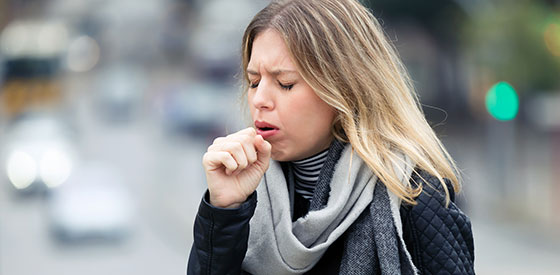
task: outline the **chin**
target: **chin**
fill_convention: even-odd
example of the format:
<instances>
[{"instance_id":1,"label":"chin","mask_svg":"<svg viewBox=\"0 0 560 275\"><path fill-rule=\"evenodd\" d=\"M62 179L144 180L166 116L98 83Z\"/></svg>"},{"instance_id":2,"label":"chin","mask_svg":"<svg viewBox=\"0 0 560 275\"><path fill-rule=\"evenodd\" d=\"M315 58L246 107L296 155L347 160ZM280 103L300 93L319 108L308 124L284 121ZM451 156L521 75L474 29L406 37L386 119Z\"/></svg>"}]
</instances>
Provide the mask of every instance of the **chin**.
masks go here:
<instances>
[{"instance_id":1,"label":"chin","mask_svg":"<svg viewBox=\"0 0 560 275\"><path fill-rule=\"evenodd\" d=\"M271 159L281 162L290 161L292 160L289 155L288 155L284 152L273 151L271 154Z\"/></svg>"}]
</instances>

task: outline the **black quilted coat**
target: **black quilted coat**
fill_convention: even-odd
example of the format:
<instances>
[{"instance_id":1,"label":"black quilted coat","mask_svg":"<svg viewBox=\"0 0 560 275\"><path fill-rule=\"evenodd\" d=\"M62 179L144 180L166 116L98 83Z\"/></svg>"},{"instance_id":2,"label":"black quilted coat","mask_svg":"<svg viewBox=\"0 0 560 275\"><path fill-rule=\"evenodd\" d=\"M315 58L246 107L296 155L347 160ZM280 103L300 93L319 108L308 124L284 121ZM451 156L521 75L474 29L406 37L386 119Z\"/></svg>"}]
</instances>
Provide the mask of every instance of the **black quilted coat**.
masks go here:
<instances>
[{"instance_id":1,"label":"black quilted coat","mask_svg":"<svg viewBox=\"0 0 560 275\"><path fill-rule=\"evenodd\" d=\"M442 187L437 178L423 171L419 171L420 176L425 179L423 191L416 200L417 205L403 205L400 210L403 227L403 236L408 250L415 265L422 274L474 274L474 248L470 220L453 202L455 198L450 183L446 181L449 188L452 202L445 208L445 197ZM249 222L255 210L257 198L255 192L239 209L223 209L215 208L207 202L207 193L201 203L194 227L194 242L189 259L187 274L246 274L241 269L241 264L247 249L247 243L249 232ZM306 274L337 274L342 255L343 236L332 244L317 265ZM411 180L412 184L423 182L419 176L413 173Z\"/></svg>"},{"instance_id":2,"label":"black quilted coat","mask_svg":"<svg viewBox=\"0 0 560 275\"><path fill-rule=\"evenodd\" d=\"M403 227L403 237L415 265L422 274L474 274L474 246L470 220L455 204L455 196L450 182L445 180L450 191L451 202L446 209L445 204L445 194L438 179L422 170L418 172L429 184L424 183L423 193L416 198L417 205L413 206L402 205L400 210ZM417 175L413 173L411 183L423 181Z\"/></svg>"}]
</instances>

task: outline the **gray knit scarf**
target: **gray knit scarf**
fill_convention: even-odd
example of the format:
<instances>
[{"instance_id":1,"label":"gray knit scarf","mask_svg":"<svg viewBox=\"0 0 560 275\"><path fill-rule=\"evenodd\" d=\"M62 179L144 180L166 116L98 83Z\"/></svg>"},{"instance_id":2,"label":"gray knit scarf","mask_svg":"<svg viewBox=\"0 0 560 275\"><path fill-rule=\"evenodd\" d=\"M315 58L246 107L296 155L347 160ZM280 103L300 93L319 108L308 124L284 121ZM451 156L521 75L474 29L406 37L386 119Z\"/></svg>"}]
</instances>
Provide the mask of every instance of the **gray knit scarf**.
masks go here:
<instances>
[{"instance_id":1,"label":"gray knit scarf","mask_svg":"<svg viewBox=\"0 0 560 275\"><path fill-rule=\"evenodd\" d=\"M312 269L333 242L345 234L344 250L339 274L418 274L406 249L402 237L402 226L399 213L400 201L398 197L387 190L383 184L378 182L378 178L349 146L336 141L331 145L328 158L321 172L308 214L292 223L288 185L279 162L272 161L257 190L258 201L254 216L251 220L248 249L242 265L244 270L253 274L302 274ZM401 180L406 185L412 172L412 164L409 158L401 154L403 160L394 166L395 171L402 171Z\"/></svg>"}]
</instances>

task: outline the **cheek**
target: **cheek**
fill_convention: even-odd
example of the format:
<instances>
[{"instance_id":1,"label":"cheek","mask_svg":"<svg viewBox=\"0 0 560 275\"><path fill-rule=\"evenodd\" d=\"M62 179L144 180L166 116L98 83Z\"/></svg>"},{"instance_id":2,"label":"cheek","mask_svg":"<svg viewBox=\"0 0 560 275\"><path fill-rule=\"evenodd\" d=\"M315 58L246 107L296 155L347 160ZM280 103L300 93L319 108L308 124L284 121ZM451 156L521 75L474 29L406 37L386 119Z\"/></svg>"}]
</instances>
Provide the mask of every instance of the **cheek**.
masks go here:
<instances>
[{"instance_id":1,"label":"cheek","mask_svg":"<svg viewBox=\"0 0 560 275\"><path fill-rule=\"evenodd\" d=\"M330 128L335 116L335 112L332 108L317 97L305 96L306 97L295 98L290 102L289 107L284 109L284 115L289 118L290 125L292 129L292 134L299 136L306 136L310 135L317 136L322 136L326 133L330 133Z\"/></svg>"},{"instance_id":2,"label":"cheek","mask_svg":"<svg viewBox=\"0 0 560 275\"><path fill-rule=\"evenodd\" d=\"M307 101L308 103L303 106L300 106L300 109L304 112L304 116L314 124L312 125L330 126L331 123L334 117L334 112L332 108L317 97L318 98L308 98Z\"/></svg>"},{"instance_id":3,"label":"cheek","mask_svg":"<svg viewBox=\"0 0 560 275\"><path fill-rule=\"evenodd\" d=\"M311 117L312 113L309 109L309 106L305 99L294 98L290 98L289 101L284 104L282 110L278 110L281 117L282 117L283 122L290 125L284 125L289 127L292 132L301 132L301 128L305 127L305 125L308 125L313 118Z\"/></svg>"},{"instance_id":4,"label":"cheek","mask_svg":"<svg viewBox=\"0 0 560 275\"><path fill-rule=\"evenodd\" d=\"M254 116L255 109L251 103L252 101L253 96L252 96L250 92L248 92L247 95L247 108L249 109L251 117L255 117Z\"/></svg>"}]
</instances>

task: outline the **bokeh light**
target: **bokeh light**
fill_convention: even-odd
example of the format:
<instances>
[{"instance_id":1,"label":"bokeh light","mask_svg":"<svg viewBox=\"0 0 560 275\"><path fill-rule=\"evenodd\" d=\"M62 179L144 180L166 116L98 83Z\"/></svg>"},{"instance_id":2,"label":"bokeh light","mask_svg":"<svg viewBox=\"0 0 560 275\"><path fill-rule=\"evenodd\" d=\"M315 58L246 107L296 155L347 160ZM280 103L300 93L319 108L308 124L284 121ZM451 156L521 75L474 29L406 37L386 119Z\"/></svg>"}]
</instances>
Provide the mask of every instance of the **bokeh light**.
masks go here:
<instances>
[{"instance_id":1,"label":"bokeh light","mask_svg":"<svg viewBox=\"0 0 560 275\"><path fill-rule=\"evenodd\" d=\"M67 180L70 175L72 168L72 163L70 157L65 153L59 150L51 149L52 150L46 151L40 162L40 172L41 178L47 186L51 188L56 187L63 183Z\"/></svg>"},{"instance_id":2,"label":"bokeh light","mask_svg":"<svg viewBox=\"0 0 560 275\"><path fill-rule=\"evenodd\" d=\"M517 94L515 90L511 85L506 82L499 82L490 88L490 89L486 95L486 107L489 113L495 118L502 121L511 120L515 118L518 112L519 106L519 100Z\"/></svg>"},{"instance_id":3,"label":"bokeh light","mask_svg":"<svg viewBox=\"0 0 560 275\"><path fill-rule=\"evenodd\" d=\"M552 23L547 26L545 31L544 34L544 38L545 44L550 53L556 56L560 57L560 25L558 24Z\"/></svg>"},{"instance_id":4,"label":"bokeh light","mask_svg":"<svg viewBox=\"0 0 560 275\"><path fill-rule=\"evenodd\" d=\"M100 56L100 48L97 42L92 38L88 36L84 35L78 37L71 41L68 48L67 59L66 61L68 69L75 72L86 72L92 69L98 63Z\"/></svg>"},{"instance_id":5,"label":"bokeh light","mask_svg":"<svg viewBox=\"0 0 560 275\"><path fill-rule=\"evenodd\" d=\"M18 151L11 154L12 155L8 158L7 167L7 175L14 187L18 189L25 189L34 182L37 176L37 165L33 157L26 153L21 151Z\"/></svg>"}]
</instances>

